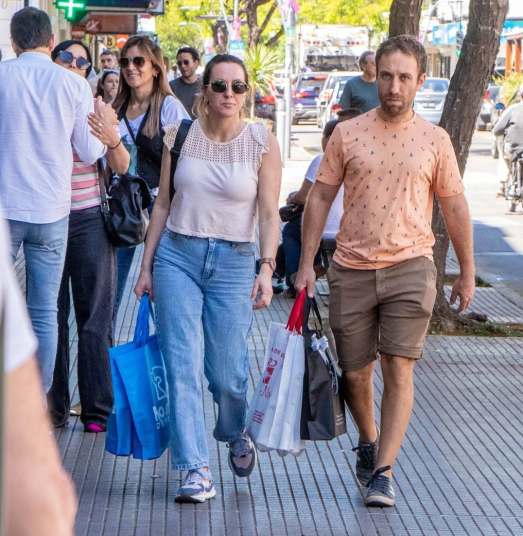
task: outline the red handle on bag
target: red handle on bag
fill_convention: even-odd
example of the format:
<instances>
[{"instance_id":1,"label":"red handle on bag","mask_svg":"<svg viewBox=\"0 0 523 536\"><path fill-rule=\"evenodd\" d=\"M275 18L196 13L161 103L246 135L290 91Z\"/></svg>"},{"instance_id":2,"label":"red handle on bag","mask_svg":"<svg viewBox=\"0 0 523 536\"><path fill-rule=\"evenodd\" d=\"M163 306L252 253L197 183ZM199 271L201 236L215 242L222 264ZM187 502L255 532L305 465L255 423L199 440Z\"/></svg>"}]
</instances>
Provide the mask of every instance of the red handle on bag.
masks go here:
<instances>
[{"instance_id":1,"label":"red handle on bag","mask_svg":"<svg viewBox=\"0 0 523 536\"><path fill-rule=\"evenodd\" d=\"M304 318L304 308L307 295L305 287L298 295L295 301L292 309L289 316L286 328L290 331L296 332L300 334L302 333L302 330Z\"/></svg>"}]
</instances>

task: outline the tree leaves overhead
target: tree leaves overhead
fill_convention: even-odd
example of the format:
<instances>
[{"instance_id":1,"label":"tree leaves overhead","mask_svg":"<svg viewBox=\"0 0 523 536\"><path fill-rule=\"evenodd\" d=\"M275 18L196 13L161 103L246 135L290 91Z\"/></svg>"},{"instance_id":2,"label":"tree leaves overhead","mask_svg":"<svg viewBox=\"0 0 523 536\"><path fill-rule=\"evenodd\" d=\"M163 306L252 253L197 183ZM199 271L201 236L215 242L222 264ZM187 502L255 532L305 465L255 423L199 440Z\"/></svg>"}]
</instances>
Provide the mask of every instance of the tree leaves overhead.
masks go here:
<instances>
[{"instance_id":1,"label":"tree leaves overhead","mask_svg":"<svg viewBox=\"0 0 523 536\"><path fill-rule=\"evenodd\" d=\"M213 21L199 19L198 16L219 12L219 2L215 0L169 0L166 4L165 14L157 18L157 30L162 46L169 57L173 58L177 49L184 44L191 44L201 50L203 45L202 38L212 34ZM372 34L386 32L388 25L388 15L392 0L299 0L300 10L298 16L298 24L344 24L367 27ZM278 39L282 36L281 17L274 0L240 0L239 4L241 17L244 22L242 26L242 36L245 42L264 43L271 45L279 44ZM226 12L232 14L233 0L225 0ZM250 19L250 27L246 22Z\"/></svg>"},{"instance_id":2,"label":"tree leaves overhead","mask_svg":"<svg viewBox=\"0 0 523 536\"><path fill-rule=\"evenodd\" d=\"M369 28L373 32L385 32L388 27L388 14L393 0L300 0L300 6L299 19L300 23L327 24L346 24L356 26L364 26Z\"/></svg>"}]
</instances>

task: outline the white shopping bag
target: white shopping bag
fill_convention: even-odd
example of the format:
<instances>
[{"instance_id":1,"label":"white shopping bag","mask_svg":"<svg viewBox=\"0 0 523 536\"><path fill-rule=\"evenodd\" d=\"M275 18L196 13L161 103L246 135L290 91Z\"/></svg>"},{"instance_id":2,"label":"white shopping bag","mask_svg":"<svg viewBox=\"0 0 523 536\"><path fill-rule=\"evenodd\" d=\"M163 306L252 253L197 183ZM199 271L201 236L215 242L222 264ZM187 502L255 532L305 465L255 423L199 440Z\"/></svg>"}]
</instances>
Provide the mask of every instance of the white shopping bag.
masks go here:
<instances>
[{"instance_id":1,"label":"white shopping bag","mask_svg":"<svg viewBox=\"0 0 523 536\"><path fill-rule=\"evenodd\" d=\"M301 329L303 315L295 315L304 301L297 298L287 326L277 323L271 323L266 346L264 370L256 388L250 407L247 422L247 429L251 437L261 451L277 450L280 455L291 453L297 456L304 448L304 443L300 437L300 423L303 389L304 363L304 345L302 337L295 328L296 321Z\"/></svg>"}]
</instances>

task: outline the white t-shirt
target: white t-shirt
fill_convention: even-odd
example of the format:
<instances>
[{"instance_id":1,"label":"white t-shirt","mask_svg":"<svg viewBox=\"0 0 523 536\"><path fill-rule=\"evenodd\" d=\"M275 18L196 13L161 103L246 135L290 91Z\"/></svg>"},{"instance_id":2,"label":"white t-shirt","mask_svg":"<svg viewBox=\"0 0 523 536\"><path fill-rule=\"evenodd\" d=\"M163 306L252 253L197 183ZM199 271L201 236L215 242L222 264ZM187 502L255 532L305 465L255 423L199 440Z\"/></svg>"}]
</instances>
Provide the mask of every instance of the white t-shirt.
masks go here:
<instances>
[{"instance_id":1,"label":"white t-shirt","mask_svg":"<svg viewBox=\"0 0 523 536\"><path fill-rule=\"evenodd\" d=\"M329 239L334 239L339 231L341 219L343 214L343 204L344 188L342 184L330 208L322 238ZM311 162L305 174L305 180L314 183L316 179L316 177L323 155L324 154L318 154Z\"/></svg>"},{"instance_id":2,"label":"white t-shirt","mask_svg":"<svg viewBox=\"0 0 523 536\"><path fill-rule=\"evenodd\" d=\"M1 335L0 340L3 340L3 346L0 350L4 352L4 372L9 372L16 368L29 358L36 352L37 344L26 310L25 304L18 285L11 262L11 256L9 252L9 242L7 228L2 214L0 214L0 329Z\"/></svg>"}]
</instances>

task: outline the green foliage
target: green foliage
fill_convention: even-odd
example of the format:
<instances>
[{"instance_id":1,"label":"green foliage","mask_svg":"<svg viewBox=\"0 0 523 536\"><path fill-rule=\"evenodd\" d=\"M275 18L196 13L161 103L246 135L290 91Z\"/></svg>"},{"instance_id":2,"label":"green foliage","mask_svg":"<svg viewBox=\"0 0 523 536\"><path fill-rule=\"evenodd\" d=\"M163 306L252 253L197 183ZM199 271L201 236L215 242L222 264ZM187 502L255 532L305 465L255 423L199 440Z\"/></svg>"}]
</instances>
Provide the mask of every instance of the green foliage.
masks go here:
<instances>
[{"instance_id":1,"label":"green foliage","mask_svg":"<svg viewBox=\"0 0 523 536\"><path fill-rule=\"evenodd\" d=\"M517 101L518 90L523 84L523 73L519 73L511 72L508 76L504 77L500 76L500 77L495 78L495 82L502 86L501 93L501 97L503 102L507 107Z\"/></svg>"},{"instance_id":2,"label":"green foliage","mask_svg":"<svg viewBox=\"0 0 523 536\"><path fill-rule=\"evenodd\" d=\"M365 26L373 33L385 33L388 28L388 14L393 0L304 0L300 1L299 23L326 24L347 24L355 26Z\"/></svg>"},{"instance_id":3,"label":"green foliage","mask_svg":"<svg viewBox=\"0 0 523 536\"><path fill-rule=\"evenodd\" d=\"M249 78L249 84L252 88L251 107L251 118L254 118L254 96L257 89L261 94L270 92L270 84L275 72L280 69L282 65L281 56L278 51L263 45L256 45L248 50L244 60Z\"/></svg>"},{"instance_id":4,"label":"green foliage","mask_svg":"<svg viewBox=\"0 0 523 536\"><path fill-rule=\"evenodd\" d=\"M201 52L203 51L203 38L213 35L209 21L198 19L198 15L207 14L210 10L210 5L209 1L191 0L170 0L166 3L165 14L156 18L156 27L160 43L165 55L174 60L176 55L176 51L182 46L187 45L195 47ZM190 9L181 9L182 6L192 8Z\"/></svg>"}]
</instances>

